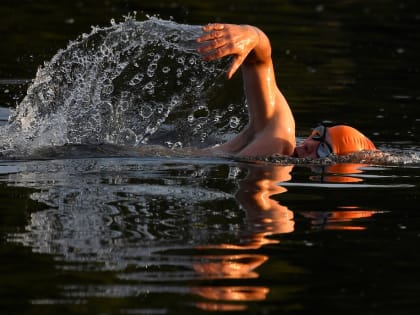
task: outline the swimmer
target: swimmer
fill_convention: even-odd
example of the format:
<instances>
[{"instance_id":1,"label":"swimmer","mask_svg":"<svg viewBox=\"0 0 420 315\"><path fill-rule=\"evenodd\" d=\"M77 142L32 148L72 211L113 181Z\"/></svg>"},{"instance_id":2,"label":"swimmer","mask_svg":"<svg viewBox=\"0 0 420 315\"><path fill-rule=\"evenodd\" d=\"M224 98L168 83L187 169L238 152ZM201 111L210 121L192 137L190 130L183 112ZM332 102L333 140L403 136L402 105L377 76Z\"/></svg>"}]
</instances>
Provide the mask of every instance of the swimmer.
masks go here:
<instances>
[{"instance_id":1,"label":"swimmer","mask_svg":"<svg viewBox=\"0 0 420 315\"><path fill-rule=\"evenodd\" d=\"M375 145L365 136L357 130L349 126L341 125L330 127L320 125L313 130L310 136L301 143L296 146L295 129L295 123L292 111L276 83L273 62L271 56L271 45L269 39L259 28L248 25L239 25L214 23L202 27L203 33L197 40L199 44L197 51L204 60L210 61L229 56L233 57L232 63L226 74L229 80L239 68L241 68L244 84L244 89L248 107L249 121L245 128L231 140L225 143L207 150L207 152L215 154L232 154L240 156L266 156L276 154L298 157L320 158L329 156L331 154L342 155L365 150L376 150Z\"/></svg>"}]
</instances>

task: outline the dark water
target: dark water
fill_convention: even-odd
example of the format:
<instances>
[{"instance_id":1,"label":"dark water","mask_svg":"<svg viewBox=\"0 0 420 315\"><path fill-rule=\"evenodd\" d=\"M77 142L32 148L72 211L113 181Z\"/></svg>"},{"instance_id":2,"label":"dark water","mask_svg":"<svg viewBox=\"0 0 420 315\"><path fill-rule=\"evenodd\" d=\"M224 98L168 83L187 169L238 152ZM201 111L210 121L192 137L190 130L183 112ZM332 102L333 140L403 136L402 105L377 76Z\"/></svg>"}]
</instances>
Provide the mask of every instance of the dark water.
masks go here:
<instances>
[{"instance_id":1,"label":"dark water","mask_svg":"<svg viewBox=\"0 0 420 315\"><path fill-rule=\"evenodd\" d=\"M74 145L41 151L24 160L0 160L0 314L181 314L217 312L252 314L337 314L419 314L419 243L420 238L419 191L419 150L418 132L420 117L418 84L420 65L418 61L420 6L416 1L344 1L333 3L266 1L217 1L197 3L192 1L95 1L61 2L1 1L0 8L2 47L0 54L0 106L14 107L23 100L30 81L35 78L37 68L82 33L89 33L91 25L109 26L111 18L122 20L121 16L136 9L138 21L145 19L142 11L189 24L203 24L215 20L259 25L272 39L278 81L295 114L298 135L303 137L320 119L348 123L361 129L390 155L386 158L359 156L332 163L328 161L294 161L274 158L267 161L243 161L225 158L207 158L152 149L140 151L129 146L104 146ZM198 137L198 146L236 131L246 118L240 104L242 100L240 77L231 82L195 75L218 89L212 91L204 84L198 96L183 98L159 128L171 131L175 128L189 144ZM154 141L172 147L178 140L158 130ZM89 134L96 135L105 130L118 141L118 125ZM222 121L211 130L209 120L217 116ZM55 140L63 135L39 132ZM232 117L239 118L240 125L232 126ZM121 83L113 92L126 91ZM0 117L3 121L9 112L1 110ZM195 68L184 69L190 78ZM192 129L179 128L183 124Z\"/></svg>"}]
</instances>

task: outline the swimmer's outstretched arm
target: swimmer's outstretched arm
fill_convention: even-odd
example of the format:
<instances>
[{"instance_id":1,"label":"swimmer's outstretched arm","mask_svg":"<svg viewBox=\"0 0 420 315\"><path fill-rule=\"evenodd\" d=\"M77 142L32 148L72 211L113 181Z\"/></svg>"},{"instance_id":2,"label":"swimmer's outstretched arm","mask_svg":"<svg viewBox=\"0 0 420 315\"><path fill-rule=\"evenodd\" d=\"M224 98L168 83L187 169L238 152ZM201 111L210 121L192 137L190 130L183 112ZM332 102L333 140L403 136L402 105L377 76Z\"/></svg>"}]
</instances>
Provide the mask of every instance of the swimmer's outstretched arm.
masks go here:
<instances>
[{"instance_id":1,"label":"swimmer's outstretched arm","mask_svg":"<svg viewBox=\"0 0 420 315\"><path fill-rule=\"evenodd\" d=\"M295 146L295 125L293 116L289 106L276 84L273 63L271 57L271 47L269 39L260 29L247 25L220 24L216 23L203 26L204 34L196 40L200 45L197 50L205 60L215 60L230 55L234 57L232 64L227 73L229 80L241 66L249 115L249 123L236 137L224 144L212 149L215 152L222 152L246 156L269 155L276 153L287 155L291 155Z\"/></svg>"}]
</instances>

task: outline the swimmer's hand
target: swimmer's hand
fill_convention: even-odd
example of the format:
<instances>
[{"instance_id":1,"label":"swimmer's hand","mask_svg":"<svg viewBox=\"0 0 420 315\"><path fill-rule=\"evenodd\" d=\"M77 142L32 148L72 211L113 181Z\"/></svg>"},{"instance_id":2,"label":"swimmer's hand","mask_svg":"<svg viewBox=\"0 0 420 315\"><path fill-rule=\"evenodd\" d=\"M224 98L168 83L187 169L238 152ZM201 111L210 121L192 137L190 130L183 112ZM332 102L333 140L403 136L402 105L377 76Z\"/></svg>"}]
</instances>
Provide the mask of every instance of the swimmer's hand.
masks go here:
<instances>
[{"instance_id":1,"label":"swimmer's hand","mask_svg":"<svg viewBox=\"0 0 420 315\"><path fill-rule=\"evenodd\" d=\"M262 31L255 27L247 25L224 24L214 23L202 27L204 34L197 39L197 42L201 44L196 51L201 54L204 60L211 61L230 55L235 57L227 73L229 80L242 64L252 64L263 63L271 60L271 47L268 39Z\"/></svg>"}]
</instances>

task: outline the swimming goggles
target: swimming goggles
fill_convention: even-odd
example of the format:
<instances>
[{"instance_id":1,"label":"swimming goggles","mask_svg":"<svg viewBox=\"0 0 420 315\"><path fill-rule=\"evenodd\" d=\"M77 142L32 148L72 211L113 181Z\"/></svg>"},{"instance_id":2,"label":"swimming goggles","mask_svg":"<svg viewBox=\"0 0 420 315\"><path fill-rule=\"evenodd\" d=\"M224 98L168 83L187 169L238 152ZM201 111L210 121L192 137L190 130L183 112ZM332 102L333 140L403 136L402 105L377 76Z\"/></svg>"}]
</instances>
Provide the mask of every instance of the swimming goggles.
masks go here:
<instances>
[{"instance_id":1,"label":"swimming goggles","mask_svg":"<svg viewBox=\"0 0 420 315\"><path fill-rule=\"evenodd\" d=\"M311 139L315 140L320 142L316 150L317 157L322 158L328 157L329 155L333 153L333 152L332 148L330 144L326 142L326 135L327 127L324 125L320 125L313 129L311 136Z\"/></svg>"}]
</instances>

